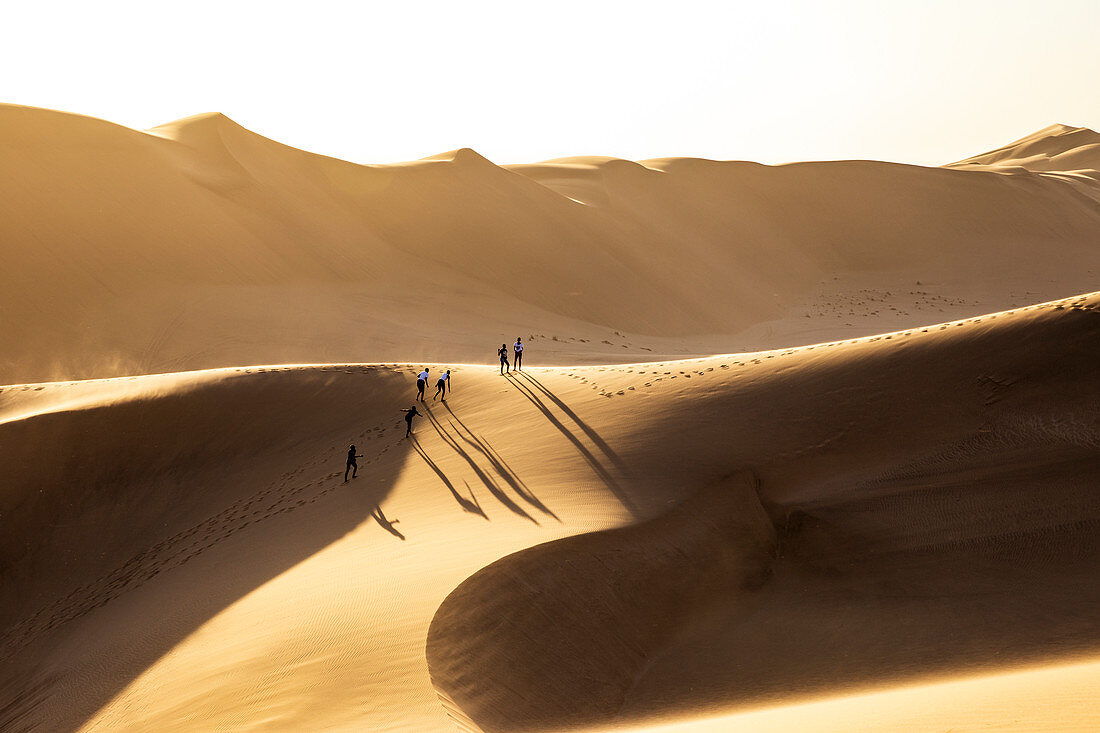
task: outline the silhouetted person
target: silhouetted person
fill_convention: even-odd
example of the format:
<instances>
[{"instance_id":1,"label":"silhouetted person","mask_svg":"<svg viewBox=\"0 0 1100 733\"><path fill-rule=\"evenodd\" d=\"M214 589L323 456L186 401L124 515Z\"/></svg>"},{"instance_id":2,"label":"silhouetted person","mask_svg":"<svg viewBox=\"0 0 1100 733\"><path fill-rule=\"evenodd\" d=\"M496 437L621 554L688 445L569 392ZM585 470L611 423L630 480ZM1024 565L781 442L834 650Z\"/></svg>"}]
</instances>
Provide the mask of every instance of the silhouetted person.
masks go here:
<instances>
[{"instance_id":1,"label":"silhouetted person","mask_svg":"<svg viewBox=\"0 0 1100 733\"><path fill-rule=\"evenodd\" d=\"M351 445L348 451L346 468L345 471L344 482L348 482L348 471L352 470L352 478L355 478L357 473L357 465L356 458L364 456L356 454L356 446Z\"/></svg>"},{"instance_id":2,"label":"silhouetted person","mask_svg":"<svg viewBox=\"0 0 1100 733\"><path fill-rule=\"evenodd\" d=\"M497 350L500 361L500 372L502 375L509 371L510 371L507 353L507 348L505 344L502 344L501 348Z\"/></svg>"},{"instance_id":3,"label":"silhouetted person","mask_svg":"<svg viewBox=\"0 0 1100 733\"><path fill-rule=\"evenodd\" d=\"M521 365L524 346L520 337L518 337L514 345L514 366L516 370L521 370Z\"/></svg>"},{"instance_id":4,"label":"silhouetted person","mask_svg":"<svg viewBox=\"0 0 1100 733\"><path fill-rule=\"evenodd\" d=\"M405 437L409 437L411 433L413 417L418 416L423 416L417 410L415 405L407 409L401 411L405 413L405 420L407 424L407 431Z\"/></svg>"},{"instance_id":5,"label":"silhouetted person","mask_svg":"<svg viewBox=\"0 0 1100 733\"><path fill-rule=\"evenodd\" d=\"M443 374L441 375L437 382L437 387L435 395L433 397L433 401L442 395L442 401L446 401L446 396L449 384L449 380L451 372L448 370Z\"/></svg>"},{"instance_id":6,"label":"silhouetted person","mask_svg":"<svg viewBox=\"0 0 1100 733\"><path fill-rule=\"evenodd\" d=\"M422 372L417 375L417 395L416 400L423 402L424 400L424 392L427 380L429 377L429 370L425 367Z\"/></svg>"}]
</instances>

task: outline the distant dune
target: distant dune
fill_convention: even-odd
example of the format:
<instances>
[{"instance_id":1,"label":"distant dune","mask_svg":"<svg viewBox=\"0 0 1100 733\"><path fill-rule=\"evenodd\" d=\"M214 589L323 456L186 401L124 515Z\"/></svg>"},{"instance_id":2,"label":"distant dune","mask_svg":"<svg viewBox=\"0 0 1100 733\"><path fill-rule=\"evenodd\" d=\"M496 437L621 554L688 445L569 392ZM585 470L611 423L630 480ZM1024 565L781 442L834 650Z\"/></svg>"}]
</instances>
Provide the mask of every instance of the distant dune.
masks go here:
<instances>
[{"instance_id":1,"label":"distant dune","mask_svg":"<svg viewBox=\"0 0 1100 733\"><path fill-rule=\"evenodd\" d=\"M1020 168L1032 171L1083 171L1095 180L1095 172L1100 169L1100 134L1086 128L1055 124L1007 145L989 152L966 159L950 166L956 168L973 168L985 166L992 168Z\"/></svg>"},{"instance_id":2,"label":"distant dune","mask_svg":"<svg viewBox=\"0 0 1100 733\"><path fill-rule=\"evenodd\" d=\"M684 158L636 162L601 158L574 158L529 165L499 166L466 149L402 165L357 165L290 148L246 130L220 114L198 115L142 133L92 118L3 104L0 109L0 145L6 165L0 180L0 341L0 382L99 377L256 363L380 360L492 362L496 343L525 335L544 363L629 361L637 355L691 355L809 343L929 323L1092 290L1098 265L1095 132L1051 127L1009 148L943 170L860 160L776 166ZM1002 166L1016 158L1073 164L1071 177Z\"/></svg>"},{"instance_id":3,"label":"distant dune","mask_svg":"<svg viewBox=\"0 0 1100 733\"><path fill-rule=\"evenodd\" d=\"M999 149L937 169L862 160L764 165L691 159L629 161L589 156L502 167L466 148L399 165L357 165L286 147L212 113L139 132L88 117L0 105L0 316L0 731L648 731L1100 730L1100 490L1100 292L1096 292L1100 210L1096 132L1057 125ZM453 372L447 402L427 400L407 440L402 416L423 367ZM525 371L502 376L493 362L497 343L527 340ZM354 445L359 473L344 482L345 455Z\"/></svg>"}]
</instances>

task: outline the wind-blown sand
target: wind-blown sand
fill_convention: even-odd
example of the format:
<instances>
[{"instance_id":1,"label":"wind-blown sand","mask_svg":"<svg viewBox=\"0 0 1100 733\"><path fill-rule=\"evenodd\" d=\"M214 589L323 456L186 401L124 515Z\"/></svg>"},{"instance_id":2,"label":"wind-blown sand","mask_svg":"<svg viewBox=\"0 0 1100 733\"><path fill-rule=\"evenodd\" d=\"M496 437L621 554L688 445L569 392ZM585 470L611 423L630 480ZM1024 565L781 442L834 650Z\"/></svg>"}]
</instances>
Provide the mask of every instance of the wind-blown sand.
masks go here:
<instances>
[{"instance_id":1,"label":"wind-blown sand","mask_svg":"<svg viewBox=\"0 0 1100 733\"><path fill-rule=\"evenodd\" d=\"M1097 149L1092 131L1038 133L1006 168L994 153L977 166L929 168L871 161L836 161L775 166L691 159L641 161L585 158L501 167L466 149L403 165L361 166L290 148L248 131L222 115L200 115L142 133L88 117L0 104L0 257L0 343L0 384L274 363L389 361L493 361L495 344L521 336L534 341L542 364L609 363L801 345L966 317L1093 290L1100 263L1095 242L1100 223ZM1068 160L1093 172L1050 174L1048 161ZM1020 168L1049 147L1041 172Z\"/></svg>"},{"instance_id":2,"label":"wind-blown sand","mask_svg":"<svg viewBox=\"0 0 1100 733\"><path fill-rule=\"evenodd\" d=\"M5 257L23 263L21 280L5 268L4 321L9 377L57 371L69 380L0 386L0 730L133 730L685 730L1083 729L1100 726L1092 694L1100 680L1100 497L1094 480L1100 465L1100 292L1032 306L1039 292L1087 290L1099 226L1088 172L1068 175L1020 166L1065 155L1065 127L942 170L859 161L768 167L745 163L576 159L502 169L468 151L406 166L359 167L279 146L215 116L183 121L149 135L68 114L0 107L5 141L41 179L7 187ZM388 357L449 353L455 391L445 405L430 400L409 441L398 409L411 405L419 362ZM482 361L522 323L534 333L525 373L504 377ZM61 169L86 176L54 196L74 202L50 220L38 199ZM733 351L738 339L777 348L675 361L667 354ZM364 454L356 479L343 483L343 456L351 442ZM224 368L135 376L120 373L216 365ZM308 364L245 367L272 355ZM812 344L815 333L866 335ZM330 357L378 354L367 363Z\"/></svg>"}]
</instances>

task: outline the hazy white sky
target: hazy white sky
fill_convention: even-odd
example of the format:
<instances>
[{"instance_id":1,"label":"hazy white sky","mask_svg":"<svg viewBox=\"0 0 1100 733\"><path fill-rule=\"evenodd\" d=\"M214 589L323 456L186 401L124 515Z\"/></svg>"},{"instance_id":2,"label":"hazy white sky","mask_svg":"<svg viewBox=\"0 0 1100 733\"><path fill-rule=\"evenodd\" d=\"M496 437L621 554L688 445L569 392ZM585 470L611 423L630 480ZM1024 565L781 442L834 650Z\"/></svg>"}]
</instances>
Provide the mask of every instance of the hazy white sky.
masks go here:
<instances>
[{"instance_id":1,"label":"hazy white sky","mask_svg":"<svg viewBox=\"0 0 1100 733\"><path fill-rule=\"evenodd\" d=\"M936 165L987 150L1055 122L1100 128L1100 43L1100 0L756 0L752 2L632 1L381 2L198 0L175 2L25 2L0 5L0 101L79 112L141 129L200 112L221 111L253 131L298 147L363 163L413 159L466 145L501 164L570 155L599 154L637 159L684 155L769 162L838 158L873 158Z\"/></svg>"}]
</instances>

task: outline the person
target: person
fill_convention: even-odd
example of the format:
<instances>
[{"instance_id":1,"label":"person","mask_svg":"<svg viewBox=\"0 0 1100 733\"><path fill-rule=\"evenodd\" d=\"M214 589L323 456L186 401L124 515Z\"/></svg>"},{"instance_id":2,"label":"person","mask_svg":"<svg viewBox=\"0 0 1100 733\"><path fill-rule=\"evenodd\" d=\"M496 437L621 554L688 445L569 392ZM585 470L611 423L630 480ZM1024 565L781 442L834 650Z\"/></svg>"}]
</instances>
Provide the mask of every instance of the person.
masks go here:
<instances>
[{"instance_id":1,"label":"person","mask_svg":"<svg viewBox=\"0 0 1100 733\"><path fill-rule=\"evenodd\" d=\"M514 366L516 370L521 370L521 365L524 346L522 343L521 337L518 337L514 345Z\"/></svg>"},{"instance_id":2,"label":"person","mask_svg":"<svg viewBox=\"0 0 1100 733\"><path fill-rule=\"evenodd\" d=\"M421 373L417 374L417 395L416 400L423 402L424 400L424 392L429 375L429 371L427 367L424 367Z\"/></svg>"},{"instance_id":3,"label":"person","mask_svg":"<svg viewBox=\"0 0 1100 733\"><path fill-rule=\"evenodd\" d=\"M405 437L410 437L413 418L416 416L423 416L418 411L415 405L406 410L402 410L405 414L405 420L407 424L407 429Z\"/></svg>"},{"instance_id":4,"label":"person","mask_svg":"<svg viewBox=\"0 0 1100 733\"><path fill-rule=\"evenodd\" d=\"M500 349L498 349L498 354L500 361L500 372L502 375L509 371L510 371L507 353L507 348L505 344L502 344Z\"/></svg>"},{"instance_id":5,"label":"person","mask_svg":"<svg viewBox=\"0 0 1100 733\"><path fill-rule=\"evenodd\" d=\"M352 478L355 478L357 473L357 463L356 459L364 456L356 454L356 445L351 445L348 451L346 468L345 470L344 483L348 482L348 471L352 470Z\"/></svg>"},{"instance_id":6,"label":"person","mask_svg":"<svg viewBox=\"0 0 1100 733\"><path fill-rule=\"evenodd\" d=\"M442 395L442 401L446 402L446 395L448 390L450 374L452 373L448 370L443 374L441 375L437 382L437 389L435 394L433 397L433 401Z\"/></svg>"}]
</instances>

